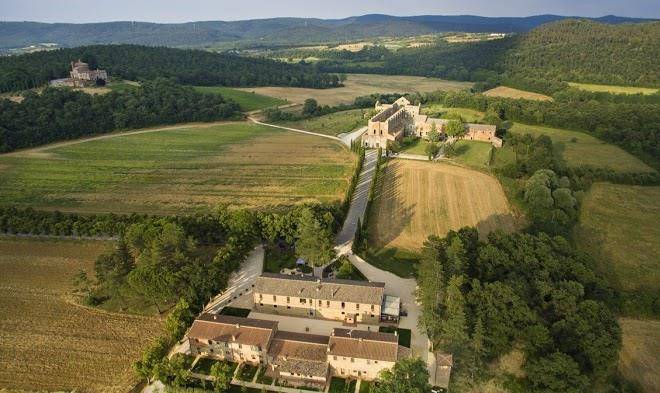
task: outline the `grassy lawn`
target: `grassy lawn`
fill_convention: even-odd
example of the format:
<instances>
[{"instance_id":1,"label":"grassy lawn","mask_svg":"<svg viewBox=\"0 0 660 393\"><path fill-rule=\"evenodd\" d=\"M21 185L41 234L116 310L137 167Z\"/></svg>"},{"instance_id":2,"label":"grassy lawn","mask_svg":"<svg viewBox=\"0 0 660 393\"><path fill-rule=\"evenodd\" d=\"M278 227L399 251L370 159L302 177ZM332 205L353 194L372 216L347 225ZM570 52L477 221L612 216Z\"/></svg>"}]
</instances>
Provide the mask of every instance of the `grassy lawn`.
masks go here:
<instances>
[{"instance_id":1,"label":"grassy lawn","mask_svg":"<svg viewBox=\"0 0 660 393\"><path fill-rule=\"evenodd\" d=\"M451 158L455 161L464 165L479 168L485 168L489 167L489 163L490 153L492 146L490 143L486 142L475 141L459 140L454 144L455 154Z\"/></svg>"},{"instance_id":2,"label":"grassy lawn","mask_svg":"<svg viewBox=\"0 0 660 393\"><path fill-rule=\"evenodd\" d=\"M482 172L450 164L395 159L386 163L375 190L373 208L369 211L368 230L370 243L374 250L369 257L371 263L378 265L389 265L391 269L403 265L397 262L402 254L407 259L406 250L413 253L418 252L429 235L434 234L442 237L450 230L457 230L465 226L475 226L483 236L495 229L514 230L517 224L501 185L496 178ZM404 271L411 269L405 266Z\"/></svg>"},{"instance_id":3,"label":"grassy lawn","mask_svg":"<svg viewBox=\"0 0 660 393\"><path fill-rule=\"evenodd\" d=\"M430 144L428 141L422 138L415 138L408 143L404 143L401 150L401 153L421 155L425 156L427 155L426 150L426 146Z\"/></svg>"},{"instance_id":4,"label":"grassy lawn","mask_svg":"<svg viewBox=\"0 0 660 393\"><path fill-rule=\"evenodd\" d=\"M407 329L397 328L389 326L379 326L379 332L389 333L393 333L396 331L398 335L398 344L406 347L410 349L411 341L411 330Z\"/></svg>"},{"instance_id":5,"label":"grassy lawn","mask_svg":"<svg viewBox=\"0 0 660 393\"><path fill-rule=\"evenodd\" d=\"M592 84L576 83L570 82L569 84L570 86L589 91L596 92L604 92L618 94L643 94L647 95L654 94L659 90L656 88L651 88L637 87L627 86L605 85Z\"/></svg>"},{"instance_id":6,"label":"grassy lawn","mask_svg":"<svg viewBox=\"0 0 660 393\"><path fill-rule=\"evenodd\" d=\"M417 262L418 264L420 256L418 253L404 249L394 247L378 248L379 249L370 247L364 256L367 261L372 265L384 270L388 271L405 278L412 277L416 274Z\"/></svg>"},{"instance_id":7,"label":"grassy lawn","mask_svg":"<svg viewBox=\"0 0 660 393\"><path fill-rule=\"evenodd\" d=\"M660 186L648 187L595 183L585 198L581 210L578 234L578 245L595 256L598 272L608 278L610 284L623 291L648 291L656 294L660 289L660 224Z\"/></svg>"},{"instance_id":8,"label":"grassy lawn","mask_svg":"<svg viewBox=\"0 0 660 393\"><path fill-rule=\"evenodd\" d=\"M370 393L373 385L373 382L362 380L360 386L359 393Z\"/></svg>"},{"instance_id":9,"label":"grassy lawn","mask_svg":"<svg viewBox=\"0 0 660 393\"><path fill-rule=\"evenodd\" d=\"M537 136L544 134L549 136L554 142L559 144L559 148L563 151L563 155L569 166L577 166L586 165L604 168L609 168L616 171L627 172L650 172L654 170L640 160L617 146L607 143L585 133L580 132L541 126L537 126L515 123L509 132L523 134L527 133Z\"/></svg>"},{"instance_id":10,"label":"grassy lawn","mask_svg":"<svg viewBox=\"0 0 660 393\"><path fill-rule=\"evenodd\" d=\"M273 383L273 379L265 374L265 370L266 370L265 366L261 366L263 367L260 367L258 372L257 375L256 382L262 384L269 385Z\"/></svg>"},{"instance_id":11,"label":"grassy lawn","mask_svg":"<svg viewBox=\"0 0 660 393\"><path fill-rule=\"evenodd\" d=\"M222 315L234 316L239 317L247 317L251 311L252 310L248 309L232 307L226 306L228 307L224 307L220 313Z\"/></svg>"},{"instance_id":12,"label":"grassy lawn","mask_svg":"<svg viewBox=\"0 0 660 393\"><path fill-rule=\"evenodd\" d=\"M295 269L296 267L300 267L303 272L307 273L312 271L312 268L306 265L303 266L296 266L297 257L296 257L293 249L287 248L281 249L275 245L270 244L266 246L264 262L264 272L275 273L280 273L281 270L285 268L290 269Z\"/></svg>"},{"instance_id":13,"label":"grassy lawn","mask_svg":"<svg viewBox=\"0 0 660 393\"><path fill-rule=\"evenodd\" d=\"M81 270L85 271L90 279L94 279L94 263L98 255L114 247L112 242L32 239L2 237L0 241L0 316L0 385L10 391L68 391L75 387L79 390L89 392L113 391L118 392L130 391L138 381L130 365L141 357L142 350L163 333L161 318L109 312L79 305L73 292L72 277Z\"/></svg>"},{"instance_id":14,"label":"grassy lawn","mask_svg":"<svg viewBox=\"0 0 660 393\"><path fill-rule=\"evenodd\" d=\"M444 118L451 117L457 115L462 117L465 122L472 123L478 122L482 120L485 114L482 112L467 108L450 108L444 107L439 104L431 104L429 105L422 105L421 113L435 118Z\"/></svg>"},{"instance_id":15,"label":"grassy lawn","mask_svg":"<svg viewBox=\"0 0 660 393\"><path fill-rule=\"evenodd\" d=\"M286 104L286 100L275 98L249 91L239 90L231 88L218 86L194 86L195 90L205 93L219 94L226 98L234 101L239 104L242 110L247 112Z\"/></svg>"},{"instance_id":16,"label":"grassy lawn","mask_svg":"<svg viewBox=\"0 0 660 393\"><path fill-rule=\"evenodd\" d=\"M366 277L351 263L347 257L343 256L326 268L326 271L335 271L336 273L335 278L342 279L361 281L368 281ZM350 270L340 268L346 264L350 265Z\"/></svg>"},{"instance_id":17,"label":"grassy lawn","mask_svg":"<svg viewBox=\"0 0 660 393\"><path fill-rule=\"evenodd\" d=\"M258 367L248 364L244 364L238 373L237 378L238 379L242 381L251 382L258 370Z\"/></svg>"},{"instance_id":18,"label":"grassy lawn","mask_svg":"<svg viewBox=\"0 0 660 393\"><path fill-rule=\"evenodd\" d=\"M262 207L308 203L333 203L342 201L357 158L339 142L243 122L214 125L185 125L158 131L106 136L101 139L69 142L0 156L0 204L66 211L171 214L210 210L223 203L246 207Z\"/></svg>"},{"instance_id":19,"label":"grassy lawn","mask_svg":"<svg viewBox=\"0 0 660 393\"><path fill-rule=\"evenodd\" d=\"M356 380L348 380L341 378L336 377L332 377L330 382L329 393L353 393L355 390Z\"/></svg>"},{"instance_id":20,"label":"grassy lawn","mask_svg":"<svg viewBox=\"0 0 660 393\"><path fill-rule=\"evenodd\" d=\"M211 368L214 364L219 362L222 363L226 363L231 366L232 374L237 367L238 367L238 363L228 362L224 362L224 361L207 358L201 358L195 365L191 371L197 373L201 374L210 375Z\"/></svg>"},{"instance_id":21,"label":"grassy lawn","mask_svg":"<svg viewBox=\"0 0 660 393\"><path fill-rule=\"evenodd\" d=\"M367 125L369 113L372 111L364 109L357 109L353 110L343 111L321 116L311 118L293 122L284 122L278 123L284 126L330 135L336 135L353 131L359 128Z\"/></svg>"}]
</instances>

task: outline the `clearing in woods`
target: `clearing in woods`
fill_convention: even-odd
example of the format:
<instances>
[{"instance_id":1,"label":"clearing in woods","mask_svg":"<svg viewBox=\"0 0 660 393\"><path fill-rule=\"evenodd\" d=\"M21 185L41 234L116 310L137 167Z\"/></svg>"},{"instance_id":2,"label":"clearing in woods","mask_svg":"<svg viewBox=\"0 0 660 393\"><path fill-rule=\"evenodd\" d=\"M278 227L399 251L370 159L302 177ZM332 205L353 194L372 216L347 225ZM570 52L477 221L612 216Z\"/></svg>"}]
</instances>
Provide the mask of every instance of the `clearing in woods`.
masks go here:
<instances>
[{"instance_id":1,"label":"clearing in woods","mask_svg":"<svg viewBox=\"0 0 660 393\"><path fill-rule=\"evenodd\" d=\"M429 92L439 90L455 91L470 88L473 83L450 81L434 78L411 76L385 75L355 74L348 74L343 87L328 89L319 89L288 87L271 87L241 88L240 90L247 91L278 98L294 103L303 103L305 99L312 98L316 99L319 104L324 105L353 104L355 97L369 95L375 93L402 93Z\"/></svg>"},{"instance_id":2,"label":"clearing in woods","mask_svg":"<svg viewBox=\"0 0 660 393\"><path fill-rule=\"evenodd\" d=\"M482 93L486 96L518 99L522 99L542 101L551 101L553 98L546 95L541 94L517 89L504 86L499 86Z\"/></svg>"},{"instance_id":3,"label":"clearing in woods","mask_svg":"<svg viewBox=\"0 0 660 393\"><path fill-rule=\"evenodd\" d=\"M72 277L82 269L93 277L93 264L98 255L111 247L113 243L98 241L49 240L22 239L2 237L0 241L0 270L2 274L0 292L0 386L9 389L39 391L127 392L137 383L131 364L139 358L141 350L162 332L162 322L160 318L111 313L82 306L76 303L72 294Z\"/></svg>"},{"instance_id":4,"label":"clearing in woods","mask_svg":"<svg viewBox=\"0 0 660 393\"><path fill-rule=\"evenodd\" d=\"M247 112L282 105L287 103L287 101L276 98L258 94L252 91L244 91L226 87L214 86L194 86L194 89L200 92L206 93L219 94L223 97L234 101L240 106L242 110Z\"/></svg>"},{"instance_id":5,"label":"clearing in woods","mask_svg":"<svg viewBox=\"0 0 660 393\"><path fill-rule=\"evenodd\" d=\"M609 168L615 171L626 172L654 172L654 169L650 167L640 160L619 147L605 142L583 132L573 131L548 127L516 123L511 127L510 132L521 134L529 133L534 136L539 136L543 134L548 135L563 153L563 156L569 166L580 166L585 165L602 168Z\"/></svg>"},{"instance_id":6,"label":"clearing in woods","mask_svg":"<svg viewBox=\"0 0 660 393\"><path fill-rule=\"evenodd\" d=\"M657 93L660 90L657 88L650 88L627 86L605 85L591 84L577 83L569 82L569 85L580 89L595 92L603 92L615 94L640 94L649 95Z\"/></svg>"},{"instance_id":7,"label":"clearing in woods","mask_svg":"<svg viewBox=\"0 0 660 393\"><path fill-rule=\"evenodd\" d=\"M630 380L635 381L642 385L643 391L648 392L656 392L660 391L660 378L658 378L658 371L660 368L660 358L658 355L660 352L660 321L654 320L639 320L622 318L619 321L622 331L622 348L620 354L618 368L625 377Z\"/></svg>"},{"instance_id":8,"label":"clearing in woods","mask_svg":"<svg viewBox=\"0 0 660 393\"><path fill-rule=\"evenodd\" d=\"M620 185L605 183L594 183L584 200L580 215L580 225L577 231L578 245L596 256L598 272L608 278L611 285L623 291L636 291L641 290L657 293L660 289L660 224L660 205L660 187Z\"/></svg>"},{"instance_id":9,"label":"clearing in woods","mask_svg":"<svg viewBox=\"0 0 660 393\"><path fill-rule=\"evenodd\" d=\"M370 239L376 248L394 247L414 251L420 250L423 243L429 235L434 234L443 237L449 230L457 230L465 226L475 226L483 236L492 230L499 229L510 231L515 230L515 220L506 197L497 179L484 173L449 164L402 160L393 160L387 163L380 177L368 223Z\"/></svg>"},{"instance_id":10,"label":"clearing in woods","mask_svg":"<svg viewBox=\"0 0 660 393\"><path fill-rule=\"evenodd\" d=\"M80 143L41 148L0 156L0 204L66 211L167 214L211 210L221 203L247 207L296 204L308 202L335 203L343 198L356 161L355 155L338 142L244 122L213 125L194 125L167 130L114 136Z\"/></svg>"}]
</instances>

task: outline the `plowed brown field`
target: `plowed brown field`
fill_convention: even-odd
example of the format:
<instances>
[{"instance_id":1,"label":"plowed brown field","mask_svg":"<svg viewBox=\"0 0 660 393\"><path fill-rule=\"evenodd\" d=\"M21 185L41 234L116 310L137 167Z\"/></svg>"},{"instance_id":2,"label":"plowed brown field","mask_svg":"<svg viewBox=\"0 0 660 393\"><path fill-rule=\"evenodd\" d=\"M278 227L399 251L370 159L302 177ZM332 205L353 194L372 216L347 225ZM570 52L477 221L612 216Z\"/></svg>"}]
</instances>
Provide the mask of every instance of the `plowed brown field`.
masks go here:
<instances>
[{"instance_id":1,"label":"plowed brown field","mask_svg":"<svg viewBox=\"0 0 660 393\"><path fill-rule=\"evenodd\" d=\"M501 185L495 178L484 173L448 164L401 160L393 160L388 163L379 182L369 223L369 232L375 247L396 247L412 250L419 249L428 236L432 234L443 236L450 230L456 230L466 226L476 226L483 236L494 229L515 230L515 220Z\"/></svg>"},{"instance_id":2,"label":"plowed brown field","mask_svg":"<svg viewBox=\"0 0 660 393\"><path fill-rule=\"evenodd\" d=\"M34 391L64 391L75 390L81 392L127 392L137 381L131 369L131 363L137 359L142 348L161 332L162 321L157 318L111 313L81 306L74 302L71 293L73 275L81 269L91 273L94 258L111 245L107 242L21 239L0 238L0 388Z\"/></svg>"}]
</instances>

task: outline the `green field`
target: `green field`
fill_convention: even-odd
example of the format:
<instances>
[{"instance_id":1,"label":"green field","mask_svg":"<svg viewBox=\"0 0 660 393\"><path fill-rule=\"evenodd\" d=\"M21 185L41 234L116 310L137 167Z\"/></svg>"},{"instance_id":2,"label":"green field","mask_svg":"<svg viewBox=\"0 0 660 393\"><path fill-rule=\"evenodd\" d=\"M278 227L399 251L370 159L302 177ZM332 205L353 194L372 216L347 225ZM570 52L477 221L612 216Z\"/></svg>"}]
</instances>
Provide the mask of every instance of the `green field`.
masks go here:
<instances>
[{"instance_id":1,"label":"green field","mask_svg":"<svg viewBox=\"0 0 660 393\"><path fill-rule=\"evenodd\" d=\"M371 111L364 109L357 109L353 110L343 111L293 122L283 122L277 123L285 126L330 135L337 135L342 133L346 133L367 125L369 115Z\"/></svg>"},{"instance_id":2,"label":"green field","mask_svg":"<svg viewBox=\"0 0 660 393\"><path fill-rule=\"evenodd\" d=\"M649 95L654 94L658 92L658 88L651 88L637 87L627 86L605 85L591 84L577 83L569 82L569 85L580 89L595 92L603 92L617 94L640 94Z\"/></svg>"},{"instance_id":3,"label":"green field","mask_svg":"<svg viewBox=\"0 0 660 393\"><path fill-rule=\"evenodd\" d=\"M426 150L426 146L430 143L426 140L421 138L415 138L409 143L403 144L401 152L404 153L409 154L422 155L427 156Z\"/></svg>"},{"instance_id":4,"label":"green field","mask_svg":"<svg viewBox=\"0 0 660 393\"><path fill-rule=\"evenodd\" d=\"M616 171L625 172L652 172L654 170L637 158L620 148L616 146L600 140L592 136L582 132L540 126L536 126L516 123L510 130L510 132L522 134L527 133L537 136L544 134L549 136L558 146L563 152L563 156L570 166L580 166L585 165L603 168L609 168Z\"/></svg>"},{"instance_id":5,"label":"green field","mask_svg":"<svg viewBox=\"0 0 660 393\"><path fill-rule=\"evenodd\" d=\"M342 200L356 161L355 156L340 144L329 140L247 123L228 123L216 125L187 125L106 137L81 143L71 142L0 156L0 204L68 211L107 212L177 213L210 210L221 203L251 207L311 202L332 203Z\"/></svg>"},{"instance_id":6,"label":"green field","mask_svg":"<svg viewBox=\"0 0 660 393\"><path fill-rule=\"evenodd\" d=\"M287 101L280 99L260 94L254 92L238 90L226 87L214 86L194 86L195 90L205 93L219 94L226 98L234 101L239 104L239 105L243 111L251 111L282 105L287 103Z\"/></svg>"},{"instance_id":7,"label":"green field","mask_svg":"<svg viewBox=\"0 0 660 393\"><path fill-rule=\"evenodd\" d=\"M492 146L490 143L486 142L472 141L460 140L455 143L455 153L456 155L451 158L457 162L469 166L479 168L487 168L489 163L490 153Z\"/></svg>"},{"instance_id":8,"label":"green field","mask_svg":"<svg viewBox=\"0 0 660 393\"><path fill-rule=\"evenodd\" d=\"M598 272L606 277L613 286L624 291L650 291L656 293L660 290L660 224L660 186L648 187L595 183L584 200L580 217L580 227L578 231L578 245L593 254L597 263Z\"/></svg>"},{"instance_id":9,"label":"green field","mask_svg":"<svg viewBox=\"0 0 660 393\"><path fill-rule=\"evenodd\" d=\"M474 110L466 108L448 108L443 106L439 104L432 104L430 105L422 105L421 113L427 115L431 117L440 118L447 118L448 116L457 115L461 116L465 122L472 123L476 123L482 120L485 113Z\"/></svg>"}]
</instances>

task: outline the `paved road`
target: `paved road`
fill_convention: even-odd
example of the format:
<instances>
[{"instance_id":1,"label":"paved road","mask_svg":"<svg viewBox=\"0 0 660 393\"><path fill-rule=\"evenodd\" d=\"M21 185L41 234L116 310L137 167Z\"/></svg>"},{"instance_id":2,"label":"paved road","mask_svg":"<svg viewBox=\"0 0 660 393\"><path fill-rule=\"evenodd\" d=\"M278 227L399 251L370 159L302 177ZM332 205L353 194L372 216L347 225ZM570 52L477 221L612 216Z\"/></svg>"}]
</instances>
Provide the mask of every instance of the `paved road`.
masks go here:
<instances>
[{"instance_id":1,"label":"paved road","mask_svg":"<svg viewBox=\"0 0 660 393\"><path fill-rule=\"evenodd\" d=\"M204 309L205 312L213 313L217 313L233 299L251 293L253 284L263 271L264 255L264 251L263 246L259 245L251 252L242 264L240 269L232 274L228 283L227 289L211 300Z\"/></svg>"},{"instance_id":2,"label":"paved road","mask_svg":"<svg viewBox=\"0 0 660 393\"><path fill-rule=\"evenodd\" d=\"M349 250L354 237L357 227L358 218L363 222L372 181L375 174L375 170L377 161L377 150L368 150L365 155L362 171L359 178L348 213L342 228L336 239L336 246L341 253L347 246Z\"/></svg>"},{"instance_id":3,"label":"paved road","mask_svg":"<svg viewBox=\"0 0 660 393\"><path fill-rule=\"evenodd\" d=\"M262 122L254 118L255 117L248 116L249 120L256 124L262 125L270 127L277 128L289 131L311 135L330 139L344 143L344 141L340 138L335 136L312 132L299 129L271 124Z\"/></svg>"}]
</instances>

